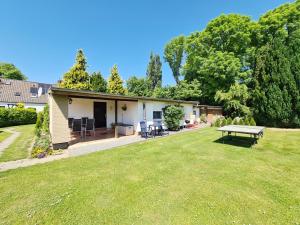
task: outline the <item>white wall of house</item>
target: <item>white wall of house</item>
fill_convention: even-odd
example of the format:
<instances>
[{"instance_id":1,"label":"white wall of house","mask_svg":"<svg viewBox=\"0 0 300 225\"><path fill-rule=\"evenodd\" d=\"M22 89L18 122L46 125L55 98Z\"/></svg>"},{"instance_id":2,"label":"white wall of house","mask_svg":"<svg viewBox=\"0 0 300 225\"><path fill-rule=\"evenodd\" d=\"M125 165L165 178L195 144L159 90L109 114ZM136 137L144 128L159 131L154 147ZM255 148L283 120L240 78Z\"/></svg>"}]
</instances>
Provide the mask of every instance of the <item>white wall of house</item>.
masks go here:
<instances>
[{"instance_id":1,"label":"white wall of house","mask_svg":"<svg viewBox=\"0 0 300 225\"><path fill-rule=\"evenodd\" d=\"M44 108L46 104L29 103L28 103L26 103L24 104L25 108L35 108L37 112L43 111ZM13 106L11 105L16 105L17 103L1 102L0 103L0 107L4 107L7 108Z\"/></svg>"},{"instance_id":2,"label":"white wall of house","mask_svg":"<svg viewBox=\"0 0 300 225\"><path fill-rule=\"evenodd\" d=\"M153 111L161 111L165 106L176 103L153 101L144 101L140 100L138 101L118 101L118 111L117 109L118 117L118 122L121 123L130 124L134 126L134 130L140 132L139 122L144 120L149 121L153 121ZM71 118L79 119L83 117L94 118L94 102L107 102L107 128L111 128L111 124L115 122L115 100L102 100L92 99L76 98L72 98L72 103L68 105L68 117ZM190 120L194 110L193 104L181 104L184 108L184 119ZM127 110L123 112L122 108L126 103ZM196 114L198 111L197 119L199 116L199 110L196 110ZM143 109L143 104L145 104L145 112ZM162 118L163 120L163 113Z\"/></svg>"},{"instance_id":3,"label":"white wall of house","mask_svg":"<svg viewBox=\"0 0 300 225\"><path fill-rule=\"evenodd\" d=\"M106 115L107 122L107 128L111 128L111 124L115 122L115 118L114 109L115 108L113 100L104 100L92 99L76 98L72 98L72 103L68 105L68 118L70 118L79 119L83 117L94 118L94 102L106 102L107 106L107 117Z\"/></svg>"}]
</instances>

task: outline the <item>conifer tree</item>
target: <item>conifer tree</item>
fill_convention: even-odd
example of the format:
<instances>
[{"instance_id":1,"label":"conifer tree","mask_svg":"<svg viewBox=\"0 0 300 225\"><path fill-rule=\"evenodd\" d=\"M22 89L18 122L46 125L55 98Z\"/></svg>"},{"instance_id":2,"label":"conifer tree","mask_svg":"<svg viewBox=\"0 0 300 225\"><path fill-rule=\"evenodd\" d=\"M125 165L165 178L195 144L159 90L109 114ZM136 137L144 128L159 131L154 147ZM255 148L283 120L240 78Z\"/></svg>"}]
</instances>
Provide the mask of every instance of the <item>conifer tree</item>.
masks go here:
<instances>
[{"instance_id":1,"label":"conifer tree","mask_svg":"<svg viewBox=\"0 0 300 225\"><path fill-rule=\"evenodd\" d=\"M123 86L123 82L119 74L118 69L116 65L114 65L111 70L110 77L109 75L108 82L108 92L112 94L118 94L123 95L125 94L125 90Z\"/></svg>"},{"instance_id":2,"label":"conifer tree","mask_svg":"<svg viewBox=\"0 0 300 225\"><path fill-rule=\"evenodd\" d=\"M150 90L155 90L153 89L157 88L161 87L162 83L162 68L161 70L162 65L159 55L155 55L152 53L151 52L150 59L147 70L147 78L149 81L150 86Z\"/></svg>"},{"instance_id":3,"label":"conifer tree","mask_svg":"<svg viewBox=\"0 0 300 225\"><path fill-rule=\"evenodd\" d=\"M88 90L90 89L89 78L90 78L88 73L86 70L87 66L87 62L82 49L79 49L76 56L76 60L75 63L68 72L64 74L63 78L59 84L60 87L73 89L84 90Z\"/></svg>"}]
</instances>

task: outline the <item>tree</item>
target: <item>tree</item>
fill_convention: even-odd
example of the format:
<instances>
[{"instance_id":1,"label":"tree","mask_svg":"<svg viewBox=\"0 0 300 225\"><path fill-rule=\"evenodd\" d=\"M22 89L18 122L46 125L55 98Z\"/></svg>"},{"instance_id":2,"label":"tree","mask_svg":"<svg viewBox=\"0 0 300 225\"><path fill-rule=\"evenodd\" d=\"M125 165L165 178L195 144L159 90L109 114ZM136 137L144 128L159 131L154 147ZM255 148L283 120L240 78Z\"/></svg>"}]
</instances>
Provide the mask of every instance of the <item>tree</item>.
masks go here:
<instances>
[{"instance_id":1,"label":"tree","mask_svg":"<svg viewBox=\"0 0 300 225\"><path fill-rule=\"evenodd\" d=\"M278 126L287 127L291 126L294 114L298 110L295 108L299 103L299 90L297 90L295 80L291 72L289 59L286 54L287 52L287 48L283 36L279 35L258 50L256 61L256 69L254 75L256 83L254 102L255 107L254 114L257 122L263 124L271 126Z\"/></svg>"},{"instance_id":2,"label":"tree","mask_svg":"<svg viewBox=\"0 0 300 225\"><path fill-rule=\"evenodd\" d=\"M152 97L158 98L173 99L175 94L174 95L176 88L177 87L171 86L167 86L163 87L159 87L155 88L153 92Z\"/></svg>"},{"instance_id":3,"label":"tree","mask_svg":"<svg viewBox=\"0 0 300 225\"><path fill-rule=\"evenodd\" d=\"M125 94L125 90L123 86L123 82L118 72L118 69L116 65L114 65L111 70L110 77L109 75L108 82L108 92L112 94L118 94L123 95Z\"/></svg>"},{"instance_id":4,"label":"tree","mask_svg":"<svg viewBox=\"0 0 300 225\"><path fill-rule=\"evenodd\" d=\"M79 49L77 53L75 63L68 72L64 74L63 78L59 84L60 87L73 89L84 90L89 90L90 88L89 79L89 75L86 71L87 63L82 49Z\"/></svg>"},{"instance_id":5,"label":"tree","mask_svg":"<svg viewBox=\"0 0 300 225\"><path fill-rule=\"evenodd\" d=\"M129 77L126 83L127 88L128 92L129 95L138 96L146 96L150 97L152 93L150 89L149 91L149 82L147 79L143 78L139 78L135 76Z\"/></svg>"},{"instance_id":6,"label":"tree","mask_svg":"<svg viewBox=\"0 0 300 225\"><path fill-rule=\"evenodd\" d=\"M206 58L202 58L200 64L196 73L192 75L191 73L189 77L185 77L190 81L196 79L200 82L202 90L202 95L201 99L203 103L214 104L215 100L214 98L217 91L228 91L231 85L244 76L244 72L241 71L241 64L239 59L235 57L233 53L230 53L217 51L217 52L212 53Z\"/></svg>"},{"instance_id":7,"label":"tree","mask_svg":"<svg viewBox=\"0 0 300 225\"><path fill-rule=\"evenodd\" d=\"M90 76L90 88L92 91L101 92L107 92L107 83L105 79L103 77L100 72L93 72Z\"/></svg>"},{"instance_id":8,"label":"tree","mask_svg":"<svg viewBox=\"0 0 300 225\"><path fill-rule=\"evenodd\" d=\"M179 84L180 80L179 78L180 76L180 70L184 52L185 44L185 37L183 36L178 36L170 41L165 47L164 54L164 58L166 62L168 62L173 74L173 76L177 84Z\"/></svg>"},{"instance_id":9,"label":"tree","mask_svg":"<svg viewBox=\"0 0 300 225\"><path fill-rule=\"evenodd\" d=\"M201 95L201 86L199 81L198 80L194 80L191 82L190 83L185 80L181 81L180 82L177 86L176 86L173 98L179 100L189 100L193 101L193 100L197 101L200 99Z\"/></svg>"},{"instance_id":10,"label":"tree","mask_svg":"<svg viewBox=\"0 0 300 225\"><path fill-rule=\"evenodd\" d=\"M250 109L247 105L247 100L248 100L250 96L249 95L247 86L245 84L241 84L235 83L235 84L231 86L228 92L217 91L215 98L216 102L220 103L224 105L224 110L226 114L232 117L241 117L250 115Z\"/></svg>"},{"instance_id":11,"label":"tree","mask_svg":"<svg viewBox=\"0 0 300 225\"><path fill-rule=\"evenodd\" d=\"M15 65L7 63L0 63L0 78L10 79L21 80L27 80L27 78Z\"/></svg>"},{"instance_id":12,"label":"tree","mask_svg":"<svg viewBox=\"0 0 300 225\"><path fill-rule=\"evenodd\" d=\"M151 53L146 75L147 75L147 79L149 80L150 90L154 90L157 87L161 87L162 81L162 68L161 70L162 65L159 55L155 55L152 53Z\"/></svg>"}]
</instances>

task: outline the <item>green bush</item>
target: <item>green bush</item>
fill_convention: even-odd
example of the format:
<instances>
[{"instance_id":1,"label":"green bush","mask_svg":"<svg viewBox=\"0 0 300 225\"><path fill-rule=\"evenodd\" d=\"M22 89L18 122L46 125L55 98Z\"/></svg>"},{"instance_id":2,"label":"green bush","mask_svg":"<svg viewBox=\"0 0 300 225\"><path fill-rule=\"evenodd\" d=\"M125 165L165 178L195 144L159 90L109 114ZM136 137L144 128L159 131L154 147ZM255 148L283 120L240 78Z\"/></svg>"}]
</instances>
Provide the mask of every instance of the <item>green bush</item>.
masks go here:
<instances>
[{"instance_id":1,"label":"green bush","mask_svg":"<svg viewBox=\"0 0 300 225\"><path fill-rule=\"evenodd\" d=\"M221 125L220 126L222 127L227 125L227 121L226 118L223 118L221 122Z\"/></svg>"},{"instance_id":2,"label":"green bush","mask_svg":"<svg viewBox=\"0 0 300 225\"><path fill-rule=\"evenodd\" d=\"M41 134L44 117L44 113L43 112L39 112L37 115L37 118L35 128L35 133L37 137L38 135L38 138Z\"/></svg>"},{"instance_id":3,"label":"green bush","mask_svg":"<svg viewBox=\"0 0 300 225\"><path fill-rule=\"evenodd\" d=\"M44 107L43 114L43 121L42 128L43 132L48 133L49 133L49 108L48 104Z\"/></svg>"},{"instance_id":4,"label":"green bush","mask_svg":"<svg viewBox=\"0 0 300 225\"><path fill-rule=\"evenodd\" d=\"M206 115L202 114L200 117L200 121L203 123L207 123L207 120Z\"/></svg>"},{"instance_id":5,"label":"green bush","mask_svg":"<svg viewBox=\"0 0 300 225\"><path fill-rule=\"evenodd\" d=\"M253 117L251 117L249 123L250 126L256 126L256 123Z\"/></svg>"},{"instance_id":6,"label":"green bush","mask_svg":"<svg viewBox=\"0 0 300 225\"><path fill-rule=\"evenodd\" d=\"M184 115L183 107L179 105L169 105L163 108L164 117L164 120L168 128L168 129L173 130L178 130L180 127L180 119L181 121Z\"/></svg>"},{"instance_id":7,"label":"green bush","mask_svg":"<svg viewBox=\"0 0 300 225\"><path fill-rule=\"evenodd\" d=\"M216 127L220 127L221 120L222 119L218 118L214 121L213 125Z\"/></svg>"},{"instance_id":8,"label":"green bush","mask_svg":"<svg viewBox=\"0 0 300 225\"><path fill-rule=\"evenodd\" d=\"M239 118L237 117L235 117L232 123L234 125L238 125L239 123Z\"/></svg>"},{"instance_id":9,"label":"green bush","mask_svg":"<svg viewBox=\"0 0 300 225\"><path fill-rule=\"evenodd\" d=\"M50 137L47 133L47 135L43 135L36 138L31 154L31 157L36 158L42 158L49 154L51 154L50 146L51 144Z\"/></svg>"},{"instance_id":10,"label":"green bush","mask_svg":"<svg viewBox=\"0 0 300 225\"><path fill-rule=\"evenodd\" d=\"M249 127L250 124L250 122L247 116L244 120L244 125L248 125Z\"/></svg>"},{"instance_id":11,"label":"green bush","mask_svg":"<svg viewBox=\"0 0 300 225\"><path fill-rule=\"evenodd\" d=\"M244 119L242 118L240 118L238 122L238 125L244 125L245 123L244 124Z\"/></svg>"},{"instance_id":12,"label":"green bush","mask_svg":"<svg viewBox=\"0 0 300 225\"><path fill-rule=\"evenodd\" d=\"M27 109L20 107L17 107L13 108L0 108L0 127L12 126L19 125L32 124L36 123L37 117L37 113L32 109Z\"/></svg>"},{"instance_id":13,"label":"green bush","mask_svg":"<svg viewBox=\"0 0 300 225\"><path fill-rule=\"evenodd\" d=\"M233 122L231 117L230 116L227 120L227 125L231 125Z\"/></svg>"}]
</instances>

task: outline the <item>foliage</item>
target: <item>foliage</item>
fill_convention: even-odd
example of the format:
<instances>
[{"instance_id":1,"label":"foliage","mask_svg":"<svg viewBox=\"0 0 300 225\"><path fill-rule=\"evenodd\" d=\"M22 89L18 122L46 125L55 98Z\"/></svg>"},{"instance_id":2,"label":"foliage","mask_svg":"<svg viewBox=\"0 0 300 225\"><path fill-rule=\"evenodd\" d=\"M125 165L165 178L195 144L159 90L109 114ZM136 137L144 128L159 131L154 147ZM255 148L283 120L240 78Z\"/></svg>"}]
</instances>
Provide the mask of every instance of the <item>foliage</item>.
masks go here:
<instances>
[{"instance_id":1,"label":"foliage","mask_svg":"<svg viewBox=\"0 0 300 225\"><path fill-rule=\"evenodd\" d=\"M151 94L151 90L149 90L149 80L145 78L139 78L135 76L133 76L127 79L129 80L126 81L127 91L128 89L128 94L134 96L143 96L150 97L152 93Z\"/></svg>"},{"instance_id":2,"label":"foliage","mask_svg":"<svg viewBox=\"0 0 300 225\"><path fill-rule=\"evenodd\" d=\"M207 123L207 118L205 114L202 114L200 117L200 121L203 123Z\"/></svg>"},{"instance_id":3,"label":"foliage","mask_svg":"<svg viewBox=\"0 0 300 225\"><path fill-rule=\"evenodd\" d=\"M39 112L37 115L37 118L35 126L35 135L39 137L41 135L42 127L44 119L43 116L44 118L44 114L43 112Z\"/></svg>"},{"instance_id":4,"label":"foliage","mask_svg":"<svg viewBox=\"0 0 300 225\"><path fill-rule=\"evenodd\" d=\"M25 104L20 102L16 104L16 108L20 109L24 109L25 108Z\"/></svg>"},{"instance_id":5,"label":"foliage","mask_svg":"<svg viewBox=\"0 0 300 225\"><path fill-rule=\"evenodd\" d=\"M239 118L237 116L235 119L234 117L232 124L234 125L238 125L239 123Z\"/></svg>"},{"instance_id":6,"label":"foliage","mask_svg":"<svg viewBox=\"0 0 300 225\"><path fill-rule=\"evenodd\" d=\"M231 117L227 118L227 125L232 125L233 122Z\"/></svg>"},{"instance_id":7,"label":"foliage","mask_svg":"<svg viewBox=\"0 0 300 225\"><path fill-rule=\"evenodd\" d=\"M174 99L181 100L194 100L196 101L200 99L201 94L201 90L200 82L196 79L188 83L186 80L180 81L178 85L175 87L175 91L173 97Z\"/></svg>"},{"instance_id":8,"label":"foliage","mask_svg":"<svg viewBox=\"0 0 300 225\"><path fill-rule=\"evenodd\" d=\"M153 89L157 88L161 87L162 83L162 68L161 70L162 64L160 60L160 56L152 53L151 52L149 64L148 65L146 74L147 78L149 81L149 89L151 90L155 90Z\"/></svg>"},{"instance_id":9,"label":"foliage","mask_svg":"<svg viewBox=\"0 0 300 225\"><path fill-rule=\"evenodd\" d=\"M49 114L49 106L50 105L46 104L43 110L43 120L42 129L44 133L49 133L49 121L50 123L49 119L50 121Z\"/></svg>"},{"instance_id":10,"label":"foliage","mask_svg":"<svg viewBox=\"0 0 300 225\"><path fill-rule=\"evenodd\" d=\"M43 158L47 155L52 153L52 150L51 152L50 147L51 143L49 134L45 135L43 135L39 137L37 137L32 150L31 155L32 158Z\"/></svg>"},{"instance_id":11,"label":"foliage","mask_svg":"<svg viewBox=\"0 0 300 225\"><path fill-rule=\"evenodd\" d=\"M250 126L256 126L256 123L253 117L251 117L249 123Z\"/></svg>"},{"instance_id":12,"label":"foliage","mask_svg":"<svg viewBox=\"0 0 300 225\"><path fill-rule=\"evenodd\" d=\"M105 80L100 72L93 72L90 76L90 90L98 92L105 92L103 93L107 92L107 84L106 80Z\"/></svg>"},{"instance_id":13,"label":"foliage","mask_svg":"<svg viewBox=\"0 0 300 225\"><path fill-rule=\"evenodd\" d=\"M175 95L175 91L176 87L172 86L167 86L163 87L159 87L155 88L153 92L152 97L158 98L173 99L174 95Z\"/></svg>"},{"instance_id":14,"label":"foliage","mask_svg":"<svg viewBox=\"0 0 300 225\"><path fill-rule=\"evenodd\" d=\"M163 108L163 112L164 120L169 130L178 130L180 127L180 119L181 121L184 115L183 107L179 105L169 105Z\"/></svg>"},{"instance_id":15,"label":"foliage","mask_svg":"<svg viewBox=\"0 0 300 225\"><path fill-rule=\"evenodd\" d=\"M36 111L31 109L20 108L14 107L16 108L0 108L0 127L12 126L17 125L32 124L36 123L37 115Z\"/></svg>"},{"instance_id":16,"label":"foliage","mask_svg":"<svg viewBox=\"0 0 300 225\"><path fill-rule=\"evenodd\" d=\"M110 77L109 75L108 82L108 92L112 94L118 94L123 95L125 94L125 90L123 86L123 81L120 76L118 70L117 66L115 65L114 65L111 70Z\"/></svg>"},{"instance_id":17,"label":"foliage","mask_svg":"<svg viewBox=\"0 0 300 225\"><path fill-rule=\"evenodd\" d=\"M27 77L17 68L13 64L0 62L0 78L10 79L21 80L27 80Z\"/></svg>"},{"instance_id":18,"label":"foliage","mask_svg":"<svg viewBox=\"0 0 300 225\"><path fill-rule=\"evenodd\" d=\"M250 109L247 105L247 100L249 99L249 95L247 86L244 84L240 84L236 83L232 85L231 86L228 92L217 91L215 98L216 102L221 103L222 103L224 107L223 107L226 114L229 115L236 117L237 116L245 116L250 115Z\"/></svg>"},{"instance_id":19,"label":"foliage","mask_svg":"<svg viewBox=\"0 0 300 225\"><path fill-rule=\"evenodd\" d=\"M178 36L171 40L165 47L164 54L164 58L166 62L168 62L173 74L173 76L177 84L179 84L180 80L180 71L181 65L183 58L185 46L185 37L183 36Z\"/></svg>"},{"instance_id":20,"label":"foliage","mask_svg":"<svg viewBox=\"0 0 300 225\"><path fill-rule=\"evenodd\" d=\"M63 79L59 82L59 86L63 88L77 89L80 90L88 90L90 89L89 78L90 78L88 73L86 70L87 66L87 62L82 49L79 49L77 53L75 63L68 72L64 74Z\"/></svg>"}]
</instances>

